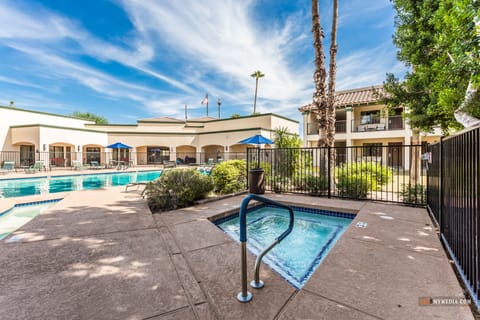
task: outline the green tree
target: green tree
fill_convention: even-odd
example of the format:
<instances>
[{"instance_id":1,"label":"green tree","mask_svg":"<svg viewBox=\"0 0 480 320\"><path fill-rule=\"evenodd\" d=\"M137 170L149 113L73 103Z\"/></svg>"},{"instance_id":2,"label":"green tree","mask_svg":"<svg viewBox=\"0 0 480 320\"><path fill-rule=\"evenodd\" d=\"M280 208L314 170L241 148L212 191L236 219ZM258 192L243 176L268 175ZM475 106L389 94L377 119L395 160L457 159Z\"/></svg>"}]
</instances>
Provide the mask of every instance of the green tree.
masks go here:
<instances>
[{"instance_id":1,"label":"green tree","mask_svg":"<svg viewBox=\"0 0 480 320\"><path fill-rule=\"evenodd\" d=\"M256 70L258 71L253 72L250 76L256 79L255 93L254 100L254 107L253 114L256 114L256 102L257 98L258 82L259 78L261 78L265 76L260 70Z\"/></svg>"},{"instance_id":2,"label":"green tree","mask_svg":"<svg viewBox=\"0 0 480 320\"><path fill-rule=\"evenodd\" d=\"M419 131L430 131L436 125L440 125L446 134L452 128L458 128L459 124L455 121L454 112L463 102L466 90L471 81L477 89L480 83L479 44L475 21L478 17L478 2L474 0L427 0L423 1L409 0L394 0L394 8L396 13L395 22L396 29L393 39L394 43L398 48L397 58L412 69L406 74L405 80L401 81L392 74L387 74L385 89L387 93L386 102L390 107L404 106L408 108L408 117L411 127ZM469 112L474 115L480 115L478 96L469 105Z\"/></svg>"},{"instance_id":3,"label":"green tree","mask_svg":"<svg viewBox=\"0 0 480 320\"><path fill-rule=\"evenodd\" d=\"M302 144L302 142L298 134L293 134L288 131L288 128L284 127L280 127L275 129L275 134L274 143L277 148L300 148Z\"/></svg>"},{"instance_id":4,"label":"green tree","mask_svg":"<svg viewBox=\"0 0 480 320\"><path fill-rule=\"evenodd\" d=\"M77 118L86 120L93 121L97 124L108 124L108 120L105 117L99 116L95 114L87 112L82 112L74 111L71 116Z\"/></svg>"}]
</instances>

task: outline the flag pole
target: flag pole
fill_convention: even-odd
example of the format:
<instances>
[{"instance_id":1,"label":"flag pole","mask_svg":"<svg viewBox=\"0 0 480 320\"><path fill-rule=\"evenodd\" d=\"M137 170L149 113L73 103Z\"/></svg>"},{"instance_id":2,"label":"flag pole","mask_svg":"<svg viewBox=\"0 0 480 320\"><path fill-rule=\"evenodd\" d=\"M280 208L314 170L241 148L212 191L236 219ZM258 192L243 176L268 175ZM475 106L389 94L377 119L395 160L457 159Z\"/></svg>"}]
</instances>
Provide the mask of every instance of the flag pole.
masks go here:
<instances>
[{"instance_id":1,"label":"flag pole","mask_svg":"<svg viewBox=\"0 0 480 320\"><path fill-rule=\"evenodd\" d=\"M188 118L187 115L187 104L185 104L185 121L186 123Z\"/></svg>"},{"instance_id":2,"label":"flag pole","mask_svg":"<svg viewBox=\"0 0 480 320\"><path fill-rule=\"evenodd\" d=\"M207 102L206 100L206 110L207 118L209 116L208 105L209 101L208 100L208 92L206 95Z\"/></svg>"}]
</instances>

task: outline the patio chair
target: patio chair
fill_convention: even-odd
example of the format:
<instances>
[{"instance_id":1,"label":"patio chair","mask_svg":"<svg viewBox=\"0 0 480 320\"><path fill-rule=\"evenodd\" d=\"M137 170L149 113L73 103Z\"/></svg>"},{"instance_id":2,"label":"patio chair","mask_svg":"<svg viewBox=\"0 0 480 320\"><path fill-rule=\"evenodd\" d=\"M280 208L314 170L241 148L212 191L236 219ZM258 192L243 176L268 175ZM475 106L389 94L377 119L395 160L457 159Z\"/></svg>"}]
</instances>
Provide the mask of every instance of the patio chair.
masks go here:
<instances>
[{"instance_id":1,"label":"patio chair","mask_svg":"<svg viewBox=\"0 0 480 320\"><path fill-rule=\"evenodd\" d=\"M98 161L91 161L90 164L90 166L91 164L90 169L94 169L96 170L101 169L105 169L105 167L100 165Z\"/></svg>"},{"instance_id":2,"label":"patio chair","mask_svg":"<svg viewBox=\"0 0 480 320\"><path fill-rule=\"evenodd\" d=\"M78 160L72 160L72 170L82 170L86 168L88 167L84 165L83 166L82 161Z\"/></svg>"},{"instance_id":3,"label":"patio chair","mask_svg":"<svg viewBox=\"0 0 480 320\"><path fill-rule=\"evenodd\" d=\"M13 172L15 168L14 167L14 161L4 161L3 166L0 170L0 173L4 174L8 173Z\"/></svg>"},{"instance_id":4,"label":"patio chair","mask_svg":"<svg viewBox=\"0 0 480 320\"><path fill-rule=\"evenodd\" d=\"M212 166L214 163L213 158L209 158L207 161L206 166Z\"/></svg>"},{"instance_id":5,"label":"patio chair","mask_svg":"<svg viewBox=\"0 0 480 320\"><path fill-rule=\"evenodd\" d=\"M46 165L45 167L44 161L35 161L34 165L26 169L25 168L25 173L36 173L42 170L46 170Z\"/></svg>"}]
</instances>

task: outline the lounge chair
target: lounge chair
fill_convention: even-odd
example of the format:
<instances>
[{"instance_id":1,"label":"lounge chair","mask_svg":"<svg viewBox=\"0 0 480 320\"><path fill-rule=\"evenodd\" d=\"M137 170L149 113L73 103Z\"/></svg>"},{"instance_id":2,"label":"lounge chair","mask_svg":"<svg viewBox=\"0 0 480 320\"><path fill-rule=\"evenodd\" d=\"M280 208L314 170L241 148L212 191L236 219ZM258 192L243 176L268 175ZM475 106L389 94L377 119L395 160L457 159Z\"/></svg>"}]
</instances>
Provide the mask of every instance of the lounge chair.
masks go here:
<instances>
[{"instance_id":1,"label":"lounge chair","mask_svg":"<svg viewBox=\"0 0 480 320\"><path fill-rule=\"evenodd\" d=\"M83 165L82 162L83 161L77 160L72 160L72 170L82 170L87 168L87 166Z\"/></svg>"},{"instance_id":2,"label":"lounge chair","mask_svg":"<svg viewBox=\"0 0 480 320\"><path fill-rule=\"evenodd\" d=\"M197 172L198 171L203 174L210 176L215 166L216 165L213 165L209 166L202 166L198 168L197 167Z\"/></svg>"},{"instance_id":3,"label":"lounge chair","mask_svg":"<svg viewBox=\"0 0 480 320\"><path fill-rule=\"evenodd\" d=\"M4 161L3 166L0 170L0 173L4 174L8 173L13 172L15 168L14 167L14 161Z\"/></svg>"},{"instance_id":4,"label":"lounge chair","mask_svg":"<svg viewBox=\"0 0 480 320\"><path fill-rule=\"evenodd\" d=\"M36 173L42 170L45 170L46 172L46 167L44 163L44 161L35 161L34 165L26 169L25 168L25 173Z\"/></svg>"},{"instance_id":5,"label":"lounge chair","mask_svg":"<svg viewBox=\"0 0 480 320\"><path fill-rule=\"evenodd\" d=\"M100 165L98 161L91 161L90 164L91 165L90 168L93 169L97 170L100 169L105 169L105 167Z\"/></svg>"},{"instance_id":6,"label":"lounge chair","mask_svg":"<svg viewBox=\"0 0 480 320\"><path fill-rule=\"evenodd\" d=\"M210 157L207 161L206 166L212 166L214 163L213 159L211 158Z\"/></svg>"},{"instance_id":7,"label":"lounge chair","mask_svg":"<svg viewBox=\"0 0 480 320\"><path fill-rule=\"evenodd\" d=\"M173 161L164 160L163 163L163 167L166 168L174 168L176 167L176 163L177 162Z\"/></svg>"}]
</instances>

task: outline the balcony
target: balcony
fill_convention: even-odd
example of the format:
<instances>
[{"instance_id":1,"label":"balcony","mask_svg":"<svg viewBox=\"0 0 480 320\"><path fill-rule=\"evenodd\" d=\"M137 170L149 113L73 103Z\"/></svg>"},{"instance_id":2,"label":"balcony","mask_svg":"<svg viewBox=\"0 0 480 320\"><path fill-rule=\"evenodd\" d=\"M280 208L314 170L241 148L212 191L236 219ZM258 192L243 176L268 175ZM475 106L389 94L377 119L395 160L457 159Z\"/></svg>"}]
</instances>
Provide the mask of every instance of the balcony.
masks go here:
<instances>
[{"instance_id":1,"label":"balcony","mask_svg":"<svg viewBox=\"0 0 480 320\"><path fill-rule=\"evenodd\" d=\"M405 129L405 119L401 116L392 116L387 118L373 117L367 121L363 121L359 119L355 120L352 120L352 132L380 131L393 130L401 130Z\"/></svg>"},{"instance_id":2,"label":"balcony","mask_svg":"<svg viewBox=\"0 0 480 320\"><path fill-rule=\"evenodd\" d=\"M319 129L318 123L312 122L311 123L307 123L307 135L318 135L318 127Z\"/></svg>"},{"instance_id":3,"label":"balcony","mask_svg":"<svg viewBox=\"0 0 480 320\"><path fill-rule=\"evenodd\" d=\"M339 120L335 122L335 129L336 133L346 133L346 125L347 121L345 120ZM319 127L317 123L312 123L307 123L307 135L318 135L318 129Z\"/></svg>"}]
</instances>

